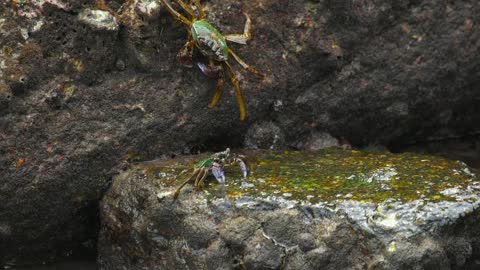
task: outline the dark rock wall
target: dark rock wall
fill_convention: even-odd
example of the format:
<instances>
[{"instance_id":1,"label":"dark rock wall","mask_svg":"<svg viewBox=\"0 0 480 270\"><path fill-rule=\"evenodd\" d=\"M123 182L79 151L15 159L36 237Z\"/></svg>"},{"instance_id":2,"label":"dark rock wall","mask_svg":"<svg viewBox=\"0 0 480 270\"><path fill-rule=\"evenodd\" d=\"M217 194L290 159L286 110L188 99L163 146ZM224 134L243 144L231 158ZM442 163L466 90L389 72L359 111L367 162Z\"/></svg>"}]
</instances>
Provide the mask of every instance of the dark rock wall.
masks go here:
<instances>
[{"instance_id":1,"label":"dark rock wall","mask_svg":"<svg viewBox=\"0 0 480 270\"><path fill-rule=\"evenodd\" d=\"M93 26L78 19L86 8L94 8L93 1L47 1L42 5L29 2L4 0L0 6L0 179L0 222L1 256L45 260L52 256L64 254L91 238L92 211L110 182L111 176L128 161L166 156L176 152L188 152L197 149L231 146L241 146L248 128L257 123L269 122L284 145L300 147L312 132L324 131L357 145L414 141L432 137L460 136L479 132L478 88L480 36L479 5L474 1L310 1L276 0L244 1L207 1L208 17L223 33L242 32L245 18L240 13L247 12L253 19L253 38L248 46L232 45L233 49L246 61L269 75L271 82L262 82L236 65L235 69L243 80L242 87L247 103L247 121L241 124L232 87L226 85L222 99L217 108L210 110L207 106L212 96L215 83L196 70L183 67L175 62L176 51L185 43L186 31L164 11L145 15L132 8L125 11L121 25L110 30ZM113 9L117 9L122 1L106 1Z\"/></svg>"}]
</instances>

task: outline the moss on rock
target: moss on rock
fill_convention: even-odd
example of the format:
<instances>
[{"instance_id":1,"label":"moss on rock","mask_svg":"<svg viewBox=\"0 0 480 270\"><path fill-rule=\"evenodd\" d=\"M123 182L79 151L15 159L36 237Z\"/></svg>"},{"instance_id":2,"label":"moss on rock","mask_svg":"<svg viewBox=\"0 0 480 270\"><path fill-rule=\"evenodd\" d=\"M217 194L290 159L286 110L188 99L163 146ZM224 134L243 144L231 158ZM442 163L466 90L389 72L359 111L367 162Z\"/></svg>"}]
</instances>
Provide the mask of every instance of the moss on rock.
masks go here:
<instances>
[{"instance_id":1,"label":"moss on rock","mask_svg":"<svg viewBox=\"0 0 480 270\"><path fill-rule=\"evenodd\" d=\"M241 197L264 198L281 197L290 201L315 203L322 202L328 202L344 199L376 203L390 199L405 202L421 199L425 201L441 201L458 200L448 191L454 189L464 190L475 184L477 177L475 173L462 162L449 160L444 158L410 153L396 154L385 152L365 152L354 150L343 150L339 148L331 148L316 152L282 151L255 151L246 153L249 175L246 179L242 179L239 168L232 166L226 168L227 185L218 185L212 176L208 178L213 181L208 181L204 190L212 198L221 198L227 196L232 199ZM193 167L194 162L204 158L200 156L195 158L191 157L184 160L174 160L145 164L139 167L152 181L156 181L163 186L177 186L188 177Z\"/></svg>"}]
</instances>

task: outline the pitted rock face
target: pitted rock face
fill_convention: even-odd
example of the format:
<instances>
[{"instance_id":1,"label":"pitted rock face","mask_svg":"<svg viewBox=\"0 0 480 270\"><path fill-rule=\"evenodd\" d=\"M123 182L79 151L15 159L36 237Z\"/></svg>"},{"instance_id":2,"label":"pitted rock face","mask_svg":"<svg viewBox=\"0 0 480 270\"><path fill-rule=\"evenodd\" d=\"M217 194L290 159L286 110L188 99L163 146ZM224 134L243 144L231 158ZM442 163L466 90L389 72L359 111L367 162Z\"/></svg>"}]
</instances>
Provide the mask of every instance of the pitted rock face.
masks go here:
<instances>
[{"instance_id":1,"label":"pitted rock face","mask_svg":"<svg viewBox=\"0 0 480 270\"><path fill-rule=\"evenodd\" d=\"M221 103L210 111L207 106L211 100L215 83L196 70L182 67L175 60L178 51L186 42L187 30L172 18L156 0L128 1L103 1L113 10L121 13L121 20L117 22L108 14L98 11L94 0L2 1L0 8L0 167L2 183L0 187L0 216L9 229L1 231L0 250L6 261L46 261L71 251L97 237L95 229L97 202L102 198L111 178L126 160L147 160L213 145L220 147L239 144L252 123L274 123L254 132L251 142L276 149L289 145L301 147L308 134L321 130L347 140L354 145L397 144L434 138L461 137L479 132L478 69L480 62L480 31L477 20L480 8L476 0L450 1L444 5L429 4L424 1L374 1L370 0L308 1L256 1L214 0L206 1L208 21L223 33L241 33L245 23L242 11L252 18L252 39L247 46L231 44L232 48L249 64L268 75L269 80L263 83L242 71L242 67L232 62L234 71L244 75L241 85L247 105L247 123L240 123L233 88L226 83ZM383 227L393 222L377 213L371 223ZM325 208L310 208L314 213L323 216L333 215ZM234 201L237 206L251 204L252 200L245 196ZM317 247L304 256L308 258L325 253ZM225 245L216 241L211 250L226 250ZM295 200L296 192L283 191L286 199ZM157 243L162 247L171 243L159 236ZM233 256L236 265L241 268L244 260ZM119 9L124 2L133 2L129 8ZM176 246L185 246L183 239L175 239ZM227 209L232 200L224 200L221 206ZM301 255L295 254L296 265L301 265ZM169 268L181 267L186 263L176 263ZM139 237L131 241L139 247ZM242 186L247 189L253 184L247 182ZM212 263L216 256L205 259ZM393 172L388 170L380 178ZM141 211L128 214L135 216Z\"/></svg>"},{"instance_id":2,"label":"pitted rock face","mask_svg":"<svg viewBox=\"0 0 480 270\"><path fill-rule=\"evenodd\" d=\"M217 266L243 265L249 269L293 269L302 264L308 269L315 269L319 263L327 269L341 269L359 265L382 265L396 269L412 263L417 265L430 264L436 260L423 255L434 249L439 267L450 260L453 264L465 265L473 252L470 247L479 244L467 237L480 233L478 227L454 231L455 224L472 221L480 214L480 187L477 174L463 163L432 156L409 154L396 155L385 152L364 152L331 148L317 152L257 151L244 152L250 175L243 180L238 167L226 167L227 184L217 184L213 177L209 177L203 191L193 193L190 184L180 195L178 201L173 202L172 197L177 186L187 178L189 169L205 156L188 157L140 164L117 178L112 189L105 199L100 248L103 269L109 269L119 261L130 266L128 239L120 242L116 240L121 232L132 231L127 238L142 234L146 237L140 249L148 250L152 239L166 239L158 258L152 258L145 254L140 256L146 265L156 263L175 265L180 269L195 268L213 269ZM232 260L199 260L197 256L208 258L219 258L227 253ZM187 247L181 258L187 262L181 267L175 254ZM452 252L451 238L464 245ZM144 197L140 207L136 193L141 190ZM130 216L131 209L138 209L137 217ZM120 206L129 201L129 207ZM364 257L365 251L373 256ZM114 250L124 250L118 255ZM185 243L182 248L178 241Z\"/></svg>"}]
</instances>

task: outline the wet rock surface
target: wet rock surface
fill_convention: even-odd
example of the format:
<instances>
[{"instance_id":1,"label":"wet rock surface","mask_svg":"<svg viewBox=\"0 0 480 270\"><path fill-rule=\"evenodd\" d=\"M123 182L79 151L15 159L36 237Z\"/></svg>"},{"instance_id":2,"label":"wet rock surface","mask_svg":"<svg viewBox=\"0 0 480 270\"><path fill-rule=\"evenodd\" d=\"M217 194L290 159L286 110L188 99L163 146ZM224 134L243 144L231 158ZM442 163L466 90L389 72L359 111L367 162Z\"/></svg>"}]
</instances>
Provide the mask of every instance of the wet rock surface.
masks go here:
<instances>
[{"instance_id":1,"label":"wet rock surface","mask_svg":"<svg viewBox=\"0 0 480 270\"><path fill-rule=\"evenodd\" d=\"M214 110L207 109L215 84L200 73L177 64L175 56L186 40L186 31L156 1L138 0L130 7L121 9L122 1L106 1L109 8L119 13L118 18L97 9L93 0L40 0L36 1L2 1L0 8L0 176L3 181L0 187L0 263L41 262L69 254L78 247L93 249L96 236L97 204L116 173L126 162L144 160L202 149L253 143L252 147L301 147L317 132L327 132L336 138L343 138L354 145L374 143L410 142L432 137L461 136L477 132L480 119L478 93L480 33L479 8L475 1L382 1L285 1L271 0L249 1L217 0L205 1L209 20L224 33L242 32L245 18L240 14L247 12L253 20L253 38L248 46L232 45L233 49L249 63L269 75L270 82L261 82L235 65L247 103L247 122L240 123L234 94L231 86L226 87L221 102Z\"/></svg>"},{"instance_id":2,"label":"wet rock surface","mask_svg":"<svg viewBox=\"0 0 480 270\"><path fill-rule=\"evenodd\" d=\"M242 179L238 168L234 167L226 169L227 181L225 185L217 184L212 176L202 192L195 192L189 184L175 202L172 197L175 190L188 176L194 163L203 157L197 156L155 161L137 165L117 177L103 201L101 209L102 221L99 245L99 261L101 269L365 269L475 269L479 253L480 231L477 225L480 212L480 181L476 173L463 163L432 156L412 154L395 155L385 152L363 152L338 148L331 148L316 152L292 152L252 151L244 153L250 172L248 178Z\"/></svg>"}]
</instances>

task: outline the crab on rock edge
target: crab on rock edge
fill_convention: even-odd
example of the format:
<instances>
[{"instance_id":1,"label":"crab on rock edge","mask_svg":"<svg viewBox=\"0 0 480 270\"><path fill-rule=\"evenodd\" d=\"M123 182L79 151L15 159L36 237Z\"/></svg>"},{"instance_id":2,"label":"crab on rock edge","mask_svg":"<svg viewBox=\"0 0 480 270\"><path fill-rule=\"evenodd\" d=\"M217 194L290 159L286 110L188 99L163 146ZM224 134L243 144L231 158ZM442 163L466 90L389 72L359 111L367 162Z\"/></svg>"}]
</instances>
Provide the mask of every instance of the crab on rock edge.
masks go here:
<instances>
[{"instance_id":1,"label":"crab on rock edge","mask_svg":"<svg viewBox=\"0 0 480 270\"><path fill-rule=\"evenodd\" d=\"M219 183L225 183L226 179L224 169L225 164L231 165L229 164L237 163L240 167L242 173L242 177L245 178L247 175L247 168L244 162L241 158L242 156L235 154L231 154L229 147L224 151L212 154L209 158L200 161L194 165L194 170L192 174L176 191L173 197L174 201L178 198L181 190L185 185L194 180L194 185L196 190L199 191L204 181L210 173L213 174L216 179Z\"/></svg>"}]
</instances>

